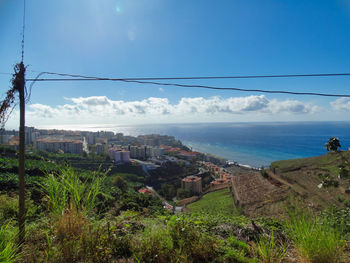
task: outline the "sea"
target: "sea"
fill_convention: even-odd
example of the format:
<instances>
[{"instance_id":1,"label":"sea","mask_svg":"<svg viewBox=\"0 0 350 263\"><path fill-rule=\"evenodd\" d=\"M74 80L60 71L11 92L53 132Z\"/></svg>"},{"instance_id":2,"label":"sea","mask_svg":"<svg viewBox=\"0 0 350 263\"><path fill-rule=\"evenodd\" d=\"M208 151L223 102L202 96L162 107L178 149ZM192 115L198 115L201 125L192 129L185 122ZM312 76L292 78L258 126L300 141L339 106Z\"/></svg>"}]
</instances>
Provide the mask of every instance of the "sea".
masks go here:
<instances>
[{"instance_id":1,"label":"sea","mask_svg":"<svg viewBox=\"0 0 350 263\"><path fill-rule=\"evenodd\" d=\"M350 146L350 122L273 122L267 123L206 123L164 124L129 125L107 126L99 125L82 128L80 130L110 130L134 136L145 134L154 134L171 135L182 141L182 143L196 151L207 153L222 157L233 162L258 168L263 166L268 167L274 161L315 156L325 154L326 150L325 145L330 137L334 136L339 139L343 150L347 150Z\"/></svg>"}]
</instances>

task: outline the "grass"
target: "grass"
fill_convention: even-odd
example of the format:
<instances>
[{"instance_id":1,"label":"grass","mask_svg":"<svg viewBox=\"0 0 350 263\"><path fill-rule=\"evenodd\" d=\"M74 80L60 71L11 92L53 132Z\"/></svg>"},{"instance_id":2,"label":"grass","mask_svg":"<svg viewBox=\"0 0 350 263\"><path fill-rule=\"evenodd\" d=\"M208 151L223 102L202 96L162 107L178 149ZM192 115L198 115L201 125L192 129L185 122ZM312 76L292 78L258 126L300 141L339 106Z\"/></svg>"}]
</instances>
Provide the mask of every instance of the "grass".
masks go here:
<instances>
[{"instance_id":1,"label":"grass","mask_svg":"<svg viewBox=\"0 0 350 263\"><path fill-rule=\"evenodd\" d=\"M335 262L347 253L342 240L350 231L350 227L345 230L337 227L349 218L350 213L346 210L341 213L331 212L325 216L314 217L310 214L294 210L290 211L290 218L285 225L278 221L270 221L263 224L256 220L256 224L261 227L264 234L258 234L252 229L248 218L241 216L239 208L235 207L233 198L228 188L204 195L201 200L189 205L190 214L170 215L163 209L161 201L138 193L130 183L142 182L141 177L127 173L119 174L128 183L123 191L112 185L113 175L106 178L97 173L93 174L85 171L70 168L58 169L52 174L39 178L41 187L35 184L28 188L27 230L26 241L22 247L22 258L17 261L29 263L40 262L167 262L280 262L288 249L288 256L298 254L296 260L304 260L308 262ZM0 193L0 262L15 262L18 255L18 248L15 244L14 226L18 209L16 192ZM103 195L109 195L111 199L105 199ZM272 230L276 234L267 236Z\"/></svg>"},{"instance_id":2,"label":"grass","mask_svg":"<svg viewBox=\"0 0 350 263\"><path fill-rule=\"evenodd\" d=\"M99 194L103 194L102 190L102 186L105 176L101 177L97 175L93 175L89 178L82 180L72 167L61 169L60 174L55 175L51 174L46 177L43 184L40 184L46 194L50 210L56 214L63 214L69 203L78 210L88 213L92 211L96 204L96 199Z\"/></svg>"},{"instance_id":3,"label":"grass","mask_svg":"<svg viewBox=\"0 0 350 263\"><path fill-rule=\"evenodd\" d=\"M346 151L337 153L331 152L324 155L314 157L295 159L278 161L271 163L270 168L278 170L282 173L292 171L297 168L306 167L310 168L312 167L323 168L328 171L333 175L339 171L339 169L334 167L344 163L344 159L350 159L350 151Z\"/></svg>"},{"instance_id":4,"label":"grass","mask_svg":"<svg viewBox=\"0 0 350 263\"><path fill-rule=\"evenodd\" d=\"M240 215L239 209L235 206L233 198L228 188L209 193L205 195L198 201L191 204L187 206L190 210L191 213L205 213L211 215L218 215L218 214L226 216L236 216Z\"/></svg>"},{"instance_id":5,"label":"grass","mask_svg":"<svg viewBox=\"0 0 350 263\"><path fill-rule=\"evenodd\" d=\"M328 218L321 219L320 217L314 216L309 211L298 208L288 209L289 219L286 221L286 225L289 235L300 255L309 262L320 263L324 263L339 262L342 252L344 248L345 242L342 238L343 226L342 228L343 222L335 226L333 223L334 221Z\"/></svg>"},{"instance_id":6,"label":"grass","mask_svg":"<svg viewBox=\"0 0 350 263\"><path fill-rule=\"evenodd\" d=\"M256 251L259 257L263 263L278 263L282 262L285 257L287 252L287 248L285 244L280 244L275 240L273 232L272 231L271 236L267 237L261 236L256 246Z\"/></svg>"},{"instance_id":7,"label":"grass","mask_svg":"<svg viewBox=\"0 0 350 263\"><path fill-rule=\"evenodd\" d=\"M16 252L18 252L18 247L15 243L15 235L9 231L9 223L0 227L0 262L9 263L13 262L20 259L20 255Z\"/></svg>"}]
</instances>

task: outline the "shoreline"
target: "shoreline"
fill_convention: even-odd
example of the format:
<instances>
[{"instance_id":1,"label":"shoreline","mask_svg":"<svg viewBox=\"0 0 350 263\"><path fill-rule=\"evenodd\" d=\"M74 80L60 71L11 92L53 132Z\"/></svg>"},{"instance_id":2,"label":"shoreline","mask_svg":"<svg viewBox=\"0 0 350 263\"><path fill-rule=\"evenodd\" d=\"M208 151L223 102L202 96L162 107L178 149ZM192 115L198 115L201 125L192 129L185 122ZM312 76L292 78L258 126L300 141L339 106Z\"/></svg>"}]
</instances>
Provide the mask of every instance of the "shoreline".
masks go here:
<instances>
[{"instance_id":1,"label":"shoreline","mask_svg":"<svg viewBox=\"0 0 350 263\"><path fill-rule=\"evenodd\" d=\"M235 166L249 169L256 170L261 170L261 167L255 167L255 166L247 164L243 164L236 161L227 159L226 157L220 156L217 155L209 152L204 152L195 147L192 146L187 143L185 143L181 140L180 140L183 145L194 151L200 152L200 153L208 156L212 156L219 159L225 160L226 164L230 165L231 166ZM269 166L262 166L262 167L267 168L271 165L267 165Z\"/></svg>"}]
</instances>

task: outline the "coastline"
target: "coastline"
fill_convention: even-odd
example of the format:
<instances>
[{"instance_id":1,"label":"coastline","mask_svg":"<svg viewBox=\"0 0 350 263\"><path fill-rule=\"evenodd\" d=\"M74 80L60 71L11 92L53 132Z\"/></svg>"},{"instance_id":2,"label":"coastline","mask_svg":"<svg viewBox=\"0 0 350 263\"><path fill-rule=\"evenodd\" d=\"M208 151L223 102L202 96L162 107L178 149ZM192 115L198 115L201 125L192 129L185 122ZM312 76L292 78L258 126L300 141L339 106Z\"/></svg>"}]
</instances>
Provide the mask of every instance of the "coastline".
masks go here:
<instances>
[{"instance_id":1,"label":"coastline","mask_svg":"<svg viewBox=\"0 0 350 263\"><path fill-rule=\"evenodd\" d=\"M109 125L105 124L97 125L67 125L56 127L62 129L100 131L102 130L122 133L126 135L136 136L146 134L156 134L173 136L188 146L199 152L206 153L226 159L244 166L246 165L258 168L263 166L268 167L274 161L309 157L325 154L324 144L330 137L335 136L339 138L344 150L350 147L350 122L253 122L239 123L235 122L223 123L194 123L129 125Z\"/></svg>"},{"instance_id":2,"label":"coastline","mask_svg":"<svg viewBox=\"0 0 350 263\"><path fill-rule=\"evenodd\" d=\"M185 142L181 140L180 140L183 145L193 150L201 153L205 155L212 156L216 158L222 159L226 161L226 164L244 168L255 170L261 170L261 167L257 167L252 165L240 163L236 161L231 159L231 160L226 157L221 155L213 154L212 152L204 151L195 147L189 142ZM266 166L261 166L266 168L270 166L270 165Z\"/></svg>"}]
</instances>

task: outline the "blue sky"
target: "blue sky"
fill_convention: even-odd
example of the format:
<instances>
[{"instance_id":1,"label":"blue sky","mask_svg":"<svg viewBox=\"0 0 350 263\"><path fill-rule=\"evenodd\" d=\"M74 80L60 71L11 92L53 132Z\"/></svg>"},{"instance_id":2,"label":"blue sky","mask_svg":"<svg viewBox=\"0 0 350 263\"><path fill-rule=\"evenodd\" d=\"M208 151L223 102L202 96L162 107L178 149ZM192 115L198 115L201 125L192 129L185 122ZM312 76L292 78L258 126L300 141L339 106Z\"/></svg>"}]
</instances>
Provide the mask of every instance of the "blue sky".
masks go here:
<instances>
[{"instance_id":1,"label":"blue sky","mask_svg":"<svg viewBox=\"0 0 350 263\"><path fill-rule=\"evenodd\" d=\"M41 71L47 71L109 77L126 77L236 75L284 74L350 72L350 1L344 0L305 1L293 0L231 0L227 1L187 0L122 0L63 0L57 1L27 0L27 9L25 51L25 64L29 65L27 77L33 77ZM350 102L345 99L275 95L263 95L256 93L229 92L165 87L161 89L157 86L102 82L59 82L55 83L38 83L34 86L27 114L27 124L32 125L91 124L96 123L121 124L156 122L231 121L280 121L349 120ZM350 77L333 78L271 79L193 81L184 83L195 83L225 87L251 88L342 93L349 93ZM12 72L13 65L20 60L20 40L23 6L23 0L0 0L0 72ZM10 76L0 74L0 93L4 93L9 86ZM18 115L15 111L7 126L16 128Z\"/></svg>"}]
</instances>

